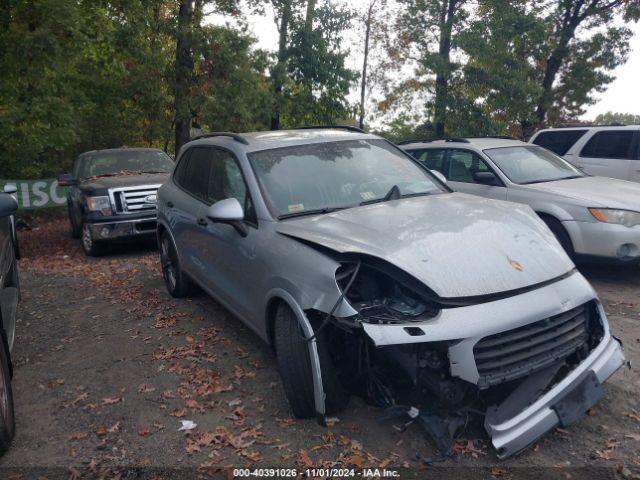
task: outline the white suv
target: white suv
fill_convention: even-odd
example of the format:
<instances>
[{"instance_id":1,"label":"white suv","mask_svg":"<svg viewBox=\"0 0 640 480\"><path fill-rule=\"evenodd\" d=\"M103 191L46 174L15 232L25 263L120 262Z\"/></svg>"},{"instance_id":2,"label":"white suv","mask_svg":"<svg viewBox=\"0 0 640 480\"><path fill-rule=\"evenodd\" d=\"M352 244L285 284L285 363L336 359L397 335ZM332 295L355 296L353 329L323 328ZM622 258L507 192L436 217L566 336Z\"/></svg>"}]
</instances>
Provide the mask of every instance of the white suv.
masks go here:
<instances>
[{"instance_id":1,"label":"white suv","mask_svg":"<svg viewBox=\"0 0 640 480\"><path fill-rule=\"evenodd\" d=\"M531 138L530 142L548 149L580 168L588 174L640 182L640 125L633 126L609 126L558 128L544 129L539 131Z\"/></svg>"}]
</instances>

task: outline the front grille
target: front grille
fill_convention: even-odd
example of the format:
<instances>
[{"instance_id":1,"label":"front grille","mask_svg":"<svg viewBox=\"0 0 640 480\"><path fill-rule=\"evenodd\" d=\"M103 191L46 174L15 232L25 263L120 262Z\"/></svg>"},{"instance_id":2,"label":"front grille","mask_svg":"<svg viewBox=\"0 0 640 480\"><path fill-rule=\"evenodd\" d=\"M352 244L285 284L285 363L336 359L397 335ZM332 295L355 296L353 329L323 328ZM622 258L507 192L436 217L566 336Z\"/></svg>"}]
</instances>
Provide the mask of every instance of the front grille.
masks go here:
<instances>
[{"instance_id":1,"label":"front grille","mask_svg":"<svg viewBox=\"0 0 640 480\"><path fill-rule=\"evenodd\" d=\"M567 357L578 350L588 345L588 317L591 310L589 303L560 314L515 329L485 337L474 346L474 356L479 375L478 387L485 388L525 376L542 369Z\"/></svg>"},{"instance_id":2,"label":"front grille","mask_svg":"<svg viewBox=\"0 0 640 480\"><path fill-rule=\"evenodd\" d=\"M142 186L116 188L109 191L114 210L116 214L131 214L156 209L156 204L155 199L160 185L146 185Z\"/></svg>"}]
</instances>

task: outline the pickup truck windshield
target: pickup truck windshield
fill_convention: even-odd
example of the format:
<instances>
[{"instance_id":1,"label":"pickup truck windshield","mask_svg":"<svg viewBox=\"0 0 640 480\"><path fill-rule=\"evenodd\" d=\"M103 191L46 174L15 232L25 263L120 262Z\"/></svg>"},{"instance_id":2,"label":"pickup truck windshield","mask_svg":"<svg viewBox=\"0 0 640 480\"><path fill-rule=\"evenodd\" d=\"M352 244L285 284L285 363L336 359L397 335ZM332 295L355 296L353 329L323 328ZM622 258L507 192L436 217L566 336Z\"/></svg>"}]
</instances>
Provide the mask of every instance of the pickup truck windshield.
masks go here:
<instances>
[{"instance_id":1,"label":"pickup truck windshield","mask_svg":"<svg viewBox=\"0 0 640 480\"><path fill-rule=\"evenodd\" d=\"M162 151L154 150L135 150L104 151L100 151L89 153L82 157L80 166L79 177L86 178L126 174L145 173L169 173L173 166L173 162L169 156Z\"/></svg>"},{"instance_id":2,"label":"pickup truck windshield","mask_svg":"<svg viewBox=\"0 0 640 480\"><path fill-rule=\"evenodd\" d=\"M440 193L444 191L424 170L384 140L374 139L370 140L354 140L308 144L272 149L249 153L248 157L261 186L262 192L279 218L315 213L325 213L338 209L404 197ZM391 189L398 193L387 196Z\"/></svg>"},{"instance_id":3,"label":"pickup truck windshield","mask_svg":"<svg viewBox=\"0 0 640 480\"><path fill-rule=\"evenodd\" d=\"M487 149L483 151L511 181L518 184L532 184L574 178L584 177L586 175L569 163L551 152L536 146L516 146Z\"/></svg>"}]
</instances>

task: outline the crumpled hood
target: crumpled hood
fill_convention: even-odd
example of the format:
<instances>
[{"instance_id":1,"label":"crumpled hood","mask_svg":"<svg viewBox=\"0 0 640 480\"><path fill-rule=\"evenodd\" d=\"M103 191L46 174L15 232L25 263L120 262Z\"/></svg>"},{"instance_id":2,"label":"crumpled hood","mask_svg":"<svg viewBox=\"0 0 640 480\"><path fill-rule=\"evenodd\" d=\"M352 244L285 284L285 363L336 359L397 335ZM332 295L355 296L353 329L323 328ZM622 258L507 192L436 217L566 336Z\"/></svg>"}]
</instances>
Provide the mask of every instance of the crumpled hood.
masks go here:
<instances>
[{"instance_id":1,"label":"crumpled hood","mask_svg":"<svg viewBox=\"0 0 640 480\"><path fill-rule=\"evenodd\" d=\"M528 206L486 199L460 193L452 193L404 199L348 209L329 214L281 221L276 228L280 233L320 245L341 253L360 253L374 256L387 261L415 277L442 297L450 298L492 294L526 287L556 278L572 270L574 266L553 235Z\"/></svg>"},{"instance_id":2,"label":"crumpled hood","mask_svg":"<svg viewBox=\"0 0 640 480\"><path fill-rule=\"evenodd\" d=\"M579 200L587 206L616 208L640 211L640 183L611 178L594 176L595 177L586 177L527 185L527 187L540 191L552 193Z\"/></svg>"}]
</instances>

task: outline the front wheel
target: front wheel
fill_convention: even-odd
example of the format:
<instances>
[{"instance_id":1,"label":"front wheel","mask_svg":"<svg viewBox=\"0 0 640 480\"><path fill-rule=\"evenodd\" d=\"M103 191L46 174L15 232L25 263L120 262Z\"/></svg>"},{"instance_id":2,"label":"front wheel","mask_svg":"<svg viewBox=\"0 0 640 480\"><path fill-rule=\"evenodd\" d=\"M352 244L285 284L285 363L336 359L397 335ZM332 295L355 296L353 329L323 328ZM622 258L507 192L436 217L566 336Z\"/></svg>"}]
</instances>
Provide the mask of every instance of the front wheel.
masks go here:
<instances>
[{"instance_id":1,"label":"front wheel","mask_svg":"<svg viewBox=\"0 0 640 480\"><path fill-rule=\"evenodd\" d=\"M189 293L190 287L190 283L189 279L182 271L179 261L176 249L168 233L164 231L160 237L160 257L163 276L166 287L171 296L175 298L180 298L184 297Z\"/></svg>"},{"instance_id":2,"label":"front wheel","mask_svg":"<svg viewBox=\"0 0 640 480\"><path fill-rule=\"evenodd\" d=\"M104 251L104 245L101 243L94 240L92 234L90 226L87 222L82 225L82 236L81 241L84 252L88 256L96 257L101 255Z\"/></svg>"},{"instance_id":3,"label":"front wheel","mask_svg":"<svg viewBox=\"0 0 640 480\"><path fill-rule=\"evenodd\" d=\"M0 345L0 454L7 451L15 434L15 426L14 407L11 382L11 374L9 364L9 355L7 351L7 344L4 334Z\"/></svg>"},{"instance_id":4,"label":"front wheel","mask_svg":"<svg viewBox=\"0 0 640 480\"><path fill-rule=\"evenodd\" d=\"M288 305L279 305L275 321L275 345L279 369L288 402L295 416L299 418L310 418L316 415L313 380L308 343L305 339L297 318ZM325 414L333 414L345 408L349 400L349 394L340 382L329 351L325 331L319 331L316 336L316 341L321 370L322 383L325 396Z\"/></svg>"},{"instance_id":5,"label":"front wheel","mask_svg":"<svg viewBox=\"0 0 640 480\"><path fill-rule=\"evenodd\" d=\"M542 219L557 239L567 254L571 259L574 259L575 253L571 239L568 234L566 230L559 221L554 218L542 217Z\"/></svg>"}]
</instances>

